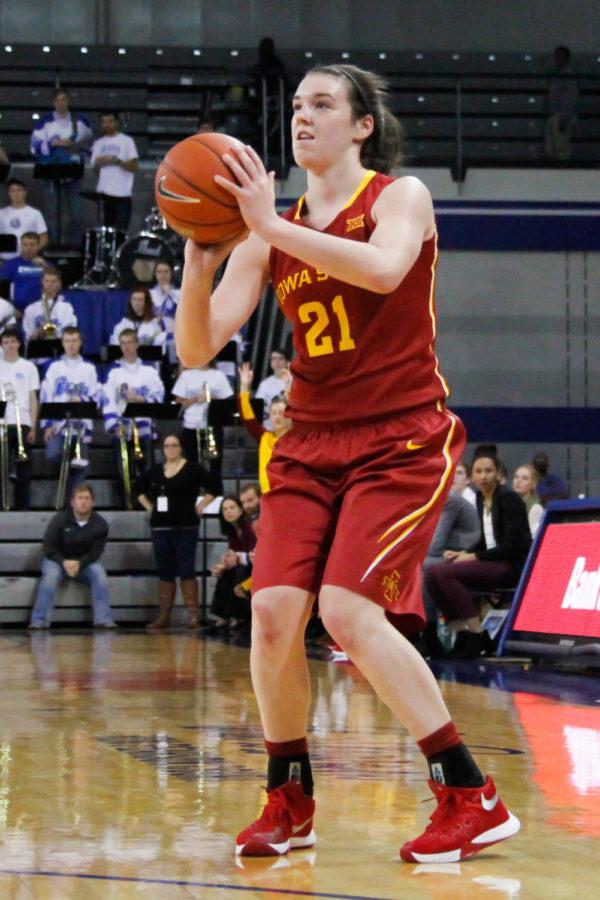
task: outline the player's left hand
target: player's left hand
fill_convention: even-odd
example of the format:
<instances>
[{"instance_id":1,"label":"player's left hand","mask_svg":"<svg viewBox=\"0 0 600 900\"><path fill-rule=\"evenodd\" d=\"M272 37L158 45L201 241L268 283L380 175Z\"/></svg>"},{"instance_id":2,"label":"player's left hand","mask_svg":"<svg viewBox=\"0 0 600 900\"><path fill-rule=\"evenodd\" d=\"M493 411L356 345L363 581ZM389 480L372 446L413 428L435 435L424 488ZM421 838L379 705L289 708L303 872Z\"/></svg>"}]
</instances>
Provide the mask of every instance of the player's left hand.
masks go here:
<instances>
[{"instance_id":1,"label":"player's left hand","mask_svg":"<svg viewBox=\"0 0 600 900\"><path fill-rule=\"evenodd\" d=\"M235 154L231 151L223 155L223 160L237 179L238 185L219 175L215 175L215 181L236 198L246 225L260 236L264 236L270 225L277 222L277 214L275 209L274 172L267 172L260 158L254 149L247 144L237 148Z\"/></svg>"}]
</instances>

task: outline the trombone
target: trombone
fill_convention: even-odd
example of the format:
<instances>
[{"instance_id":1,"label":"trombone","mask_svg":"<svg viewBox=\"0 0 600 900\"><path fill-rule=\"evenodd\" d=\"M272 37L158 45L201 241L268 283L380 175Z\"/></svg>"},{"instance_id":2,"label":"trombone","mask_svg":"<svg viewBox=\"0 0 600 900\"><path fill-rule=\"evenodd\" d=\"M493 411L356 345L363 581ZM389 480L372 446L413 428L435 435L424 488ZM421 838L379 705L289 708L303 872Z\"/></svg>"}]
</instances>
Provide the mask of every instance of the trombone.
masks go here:
<instances>
[{"instance_id":1,"label":"trombone","mask_svg":"<svg viewBox=\"0 0 600 900\"><path fill-rule=\"evenodd\" d=\"M73 468L85 468L89 463L88 459L83 458L81 451L81 433L84 427L82 422L73 423L72 419L68 416L66 422L66 427L64 435L60 470L55 503L55 509L60 510L64 508L65 499L70 469ZM70 458L71 449L74 432L76 437L74 456Z\"/></svg>"},{"instance_id":2,"label":"trombone","mask_svg":"<svg viewBox=\"0 0 600 900\"><path fill-rule=\"evenodd\" d=\"M20 406L15 388L11 383L5 383L4 388L6 399L13 402L15 411L15 420L17 432L17 445L18 447L16 461L18 463L25 463L29 462L23 441L22 430L22 424L20 410Z\"/></svg>"},{"instance_id":3,"label":"trombone","mask_svg":"<svg viewBox=\"0 0 600 900\"><path fill-rule=\"evenodd\" d=\"M3 418L0 421L0 478L2 498L2 508L4 512L10 509L8 493L9 491L9 457L8 434L8 426L6 420L6 411ZM6 403L7 399L4 385L0 385L0 400Z\"/></svg>"},{"instance_id":4,"label":"trombone","mask_svg":"<svg viewBox=\"0 0 600 900\"><path fill-rule=\"evenodd\" d=\"M132 509L131 483L131 470L127 434L127 426L126 421L121 415L119 422L121 428L120 445L120 452L123 475L126 509ZM139 438L139 431L135 419L130 419L131 435L133 446L133 459L140 462L144 457ZM129 387L127 383L122 383L118 389L118 404L121 408L121 413L123 412L127 403L127 394Z\"/></svg>"},{"instance_id":5,"label":"trombone","mask_svg":"<svg viewBox=\"0 0 600 900\"><path fill-rule=\"evenodd\" d=\"M205 428L196 428L196 437L198 461L200 464L203 460L205 451L207 460L217 459L220 455L216 438L215 429L209 425ZM211 398L210 388L208 383L204 383L204 389L207 407L210 404Z\"/></svg>"}]
</instances>

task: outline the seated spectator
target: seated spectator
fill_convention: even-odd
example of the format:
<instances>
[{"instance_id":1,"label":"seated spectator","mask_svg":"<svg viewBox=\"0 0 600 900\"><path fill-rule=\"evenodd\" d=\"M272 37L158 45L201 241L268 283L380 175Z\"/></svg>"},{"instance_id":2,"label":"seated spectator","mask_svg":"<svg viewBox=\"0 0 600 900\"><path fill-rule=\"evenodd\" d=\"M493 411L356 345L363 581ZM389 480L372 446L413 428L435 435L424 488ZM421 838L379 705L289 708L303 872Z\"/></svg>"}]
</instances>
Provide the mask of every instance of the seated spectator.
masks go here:
<instances>
[{"instance_id":1,"label":"seated spectator","mask_svg":"<svg viewBox=\"0 0 600 900\"><path fill-rule=\"evenodd\" d=\"M251 567L249 555L254 549L256 542L256 535L251 523L244 513L241 503L237 497L227 494L222 500L219 514L221 533L228 538L228 549L213 567L211 573L217 580L211 608L214 621L208 632L223 631L243 625L249 621L251 612L249 600L236 596L235 587L249 576Z\"/></svg>"},{"instance_id":2,"label":"seated spectator","mask_svg":"<svg viewBox=\"0 0 600 900\"><path fill-rule=\"evenodd\" d=\"M477 509L461 495L461 487L464 482L466 467L461 462L455 471L454 482L443 509L422 567L424 573L432 566L443 563L445 551L465 551L476 545L480 536L480 523ZM445 654L437 635L438 614L436 605L429 594L424 578L422 588L424 606L427 624L421 638L420 649L424 656L441 657Z\"/></svg>"},{"instance_id":3,"label":"seated spectator","mask_svg":"<svg viewBox=\"0 0 600 900\"><path fill-rule=\"evenodd\" d=\"M461 460L456 467L455 472L453 486L453 491L458 493L474 507L476 507L476 492L471 485L470 472L468 464Z\"/></svg>"},{"instance_id":4,"label":"seated spectator","mask_svg":"<svg viewBox=\"0 0 600 900\"><path fill-rule=\"evenodd\" d=\"M126 315L115 326L109 340L110 345L119 345L121 332L127 329L133 329L137 334L138 344L149 346L159 346L164 347L166 336L163 320L155 316L149 289L144 286L138 286L132 290L128 304Z\"/></svg>"},{"instance_id":5,"label":"seated spectator","mask_svg":"<svg viewBox=\"0 0 600 900\"><path fill-rule=\"evenodd\" d=\"M548 115L545 128L545 155L552 159L563 160L569 159L571 155L571 140L577 119L576 112L578 97L578 86L570 63L571 55L570 50L564 46L557 46L554 51L554 60L555 68L553 76L550 81L548 96Z\"/></svg>"},{"instance_id":6,"label":"seated spectator","mask_svg":"<svg viewBox=\"0 0 600 900\"><path fill-rule=\"evenodd\" d=\"M49 365L42 382L40 398L41 402L81 402L92 401L100 404L100 393L96 370L93 364L84 360L81 355L82 339L79 329L68 325L64 330L61 339L64 352L63 356ZM92 438L93 423L91 419L75 420L71 419L72 430L71 445L68 449L70 456L78 445L81 452L81 459L71 459L68 480L68 496L72 495L75 486L84 481L89 448ZM58 470L61 464L68 425L65 420L59 421L42 420L41 425L45 447L45 456Z\"/></svg>"},{"instance_id":7,"label":"seated spectator","mask_svg":"<svg viewBox=\"0 0 600 900\"><path fill-rule=\"evenodd\" d=\"M34 233L38 236L40 249L44 247L48 241L47 227L42 213L37 209L27 204L27 193L24 183L18 179L13 178L6 182L9 204L0 210L0 234L7 234L14 235L17 240L17 247L19 249L21 236L26 233ZM13 253L1 253L0 258L5 259L16 257L20 254L18 249Z\"/></svg>"},{"instance_id":8,"label":"seated spectator","mask_svg":"<svg viewBox=\"0 0 600 900\"><path fill-rule=\"evenodd\" d=\"M176 591L176 577L180 578L181 592L187 611L187 627L194 630L198 628L198 585L195 572L195 559L198 540L198 519L217 494L217 490L209 472L201 466L185 458L179 438L173 434L165 436L162 445L164 461L145 473L136 481L133 490L139 502L150 514L150 526L158 575L159 615L147 628L151 631L158 631L169 627ZM205 493L201 500L197 498L201 490Z\"/></svg>"},{"instance_id":9,"label":"seated spectator","mask_svg":"<svg viewBox=\"0 0 600 900\"><path fill-rule=\"evenodd\" d=\"M59 270L53 267L47 266L43 269L42 282L42 295L40 299L26 307L23 318L23 329L26 340L60 338L64 328L68 326L77 327L78 322L73 307L61 294L62 280Z\"/></svg>"},{"instance_id":10,"label":"seated spectator","mask_svg":"<svg viewBox=\"0 0 600 900\"><path fill-rule=\"evenodd\" d=\"M70 509L56 513L48 524L44 538L44 558L42 564L42 576L29 627L33 629L45 629L50 626L57 588L65 578L78 579L91 586L94 626L100 628L115 628L110 605L107 574L99 561L104 550L108 534L108 526L106 520L94 511L94 494L90 484L83 483L76 487L71 498Z\"/></svg>"},{"instance_id":11,"label":"seated spectator","mask_svg":"<svg viewBox=\"0 0 600 900\"><path fill-rule=\"evenodd\" d=\"M287 400L276 396L271 402L269 410L272 426L272 431L268 430L256 420L250 401L250 386L252 382L253 374L250 364L246 362L239 368L240 384L240 390L238 402L242 423L253 437L259 442L259 481L262 493L268 492L270 486L267 471L267 465L271 458L274 446L278 439L290 430L291 422L285 415Z\"/></svg>"},{"instance_id":12,"label":"seated spectator","mask_svg":"<svg viewBox=\"0 0 600 900\"><path fill-rule=\"evenodd\" d=\"M245 514L250 520L254 521L259 518L260 510L260 505L261 491L260 484L254 482L252 483L247 483L241 486L239 496L240 501Z\"/></svg>"},{"instance_id":13,"label":"seated spectator","mask_svg":"<svg viewBox=\"0 0 600 900\"><path fill-rule=\"evenodd\" d=\"M15 510L25 510L29 509L30 490L31 448L34 443L39 406L37 393L40 386L38 370L32 362L21 357L20 350L23 340L15 328L6 328L0 338L0 344L4 355L0 362L0 396L7 400L7 405L4 418L8 428L8 439L9 455L14 459L15 489ZM2 495L2 486L0 482L0 509L9 501ZM21 429L19 434L17 422L20 418Z\"/></svg>"},{"instance_id":14,"label":"seated spectator","mask_svg":"<svg viewBox=\"0 0 600 900\"><path fill-rule=\"evenodd\" d=\"M535 454L532 460L532 465L538 476L536 491L542 506L552 500L559 500L568 499L569 495L568 489L564 481L557 475L549 472L550 461L548 455L544 452L539 451Z\"/></svg>"},{"instance_id":15,"label":"seated spectator","mask_svg":"<svg viewBox=\"0 0 600 900\"><path fill-rule=\"evenodd\" d=\"M223 494L221 477L224 439L222 427L212 427L212 435L208 435L208 404L211 399L224 399L233 395L233 391L226 376L215 367L214 360L206 365L191 369L185 369L180 373L172 390L175 401L180 404L183 414L183 427L181 435L185 456L190 460L200 463L205 452L208 457L207 461L212 475L217 480L218 494ZM208 452L209 441L213 441L218 455L212 458Z\"/></svg>"},{"instance_id":16,"label":"seated spectator","mask_svg":"<svg viewBox=\"0 0 600 900\"><path fill-rule=\"evenodd\" d=\"M91 162L98 177L96 191L103 196L103 220L102 225L126 232L130 223L132 207L132 192L135 172L139 170L139 160L136 145L132 138L120 131L119 113L115 111L103 111L99 117L103 136L94 141L91 152Z\"/></svg>"},{"instance_id":17,"label":"seated spectator","mask_svg":"<svg viewBox=\"0 0 600 900\"><path fill-rule=\"evenodd\" d=\"M525 504L532 538L534 538L536 534L543 515L543 509L536 491L538 477L537 473L532 464L524 464L516 469L513 479L513 489L521 498Z\"/></svg>"},{"instance_id":18,"label":"seated spectator","mask_svg":"<svg viewBox=\"0 0 600 900\"><path fill-rule=\"evenodd\" d=\"M255 398L264 400L263 419L264 426L268 431L273 431L273 425L269 414L270 404L275 397L287 397L291 384L291 375L289 369L289 362L283 349L274 349L270 356L270 364L273 374L267 377L260 382L255 394ZM251 390L249 385L246 390Z\"/></svg>"},{"instance_id":19,"label":"seated spectator","mask_svg":"<svg viewBox=\"0 0 600 900\"><path fill-rule=\"evenodd\" d=\"M154 271L154 276L156 280L156 285L150 291L155 316L161 318L164 324L168 341L173 341L174 335L174 319L180 295L180 289L173 284L173 270L171 264L165 260L159 260L156 264Z\"/></svg>"},{"instance_id":20,"label":"seated spectator","mask_svg":"<svg viewBox=\"0 0 600 900\"><path fill-rule=\"evenodd\" d=\"M481 530L480 540L468 551L447 550L444 554L445 561L427 569L424 578L429 595L457 636L452 654L453 658L472 658L493 650L493 643L487 632L482 629L474 601L475 594L480 591L514 587L517 583L531 544L531 537L525 506L517 494L499 483L499 461L496 455L476 455L472 469L472 480L478 489L477 506Z\"/></svg>"},{"instance_id":21,"label":"seated spectator","mask_svg":"<svg viewBox=\"0 0 600 900\"><path fill-rule=\"evenodd\" d=\"M27 305L39 299L42 292L42 278L45 265L45 261L40 255L40 244L38 235L32 232L26 232L21 236L20 247L20 255L5 261L0 269L0 280L7 280L10 284L10 297L20 316Z\"/></svg>"}]
</instances>

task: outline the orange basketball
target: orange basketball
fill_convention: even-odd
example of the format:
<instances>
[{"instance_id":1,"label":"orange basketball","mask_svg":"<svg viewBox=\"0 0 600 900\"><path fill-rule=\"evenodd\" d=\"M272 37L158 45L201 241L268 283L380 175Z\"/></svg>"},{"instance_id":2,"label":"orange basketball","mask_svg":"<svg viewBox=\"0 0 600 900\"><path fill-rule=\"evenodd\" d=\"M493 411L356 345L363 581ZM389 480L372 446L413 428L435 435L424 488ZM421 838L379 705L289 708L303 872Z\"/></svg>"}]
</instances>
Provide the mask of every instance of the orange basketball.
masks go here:
<instances>
[{"instance_id":1,"label":"orange basketball","mask_svg":"<svg viewBox=\"0 0 600 900\"><path fill-rule=\"evenodd\" d=\"M214 181L214 175L219 174L231 181L235 180L230 170L222 160L222 155L233 148L242 146L238 140L222 133L203 133L191 136L173 146L158 167L155 180L155 193L157 205L169 226L184 237L192 239L201 244L214 244L228 240L240 234L245 227L236 199Z\"/></svg>"}]
</instances>

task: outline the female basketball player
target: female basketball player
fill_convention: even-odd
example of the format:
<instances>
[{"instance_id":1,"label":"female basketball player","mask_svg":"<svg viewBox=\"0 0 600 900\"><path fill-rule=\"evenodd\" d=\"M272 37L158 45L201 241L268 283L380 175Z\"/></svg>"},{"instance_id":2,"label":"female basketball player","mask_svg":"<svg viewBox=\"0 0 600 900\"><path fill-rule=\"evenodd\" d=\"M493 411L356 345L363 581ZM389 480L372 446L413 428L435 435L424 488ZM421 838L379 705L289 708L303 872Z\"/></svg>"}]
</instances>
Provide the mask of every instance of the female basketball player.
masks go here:
<instances>
[{"instance_id":1,"label":"female basketball player","mask_svg":"<svg viewBox=\"0 0 600 900\"><path fill-rule=\"evenodd\" d=\"M177 349L184 366L198 366L214 356L253 312L269 279L284 313L294 324L295 355L289 410L294 428L278 442L269 469L271 490L261 501L260 533L253 575L252 678L264 730L268 757L268 801L260 818L237 836L236 851L243 855L274 855L315 843L313 787L306 735L310 695L303 634L317 592L324 625L368 679L376 692L416 739L429 764L431 786L439 804L426 831L400 849L404 861L457 861L518 832L519 824L501 802L491 778L484 779L461 740L429 668L409 642L386 620L385 611L421 616L417 576L464 445L463 424L443 405L447 392L434 352L435 320L433 289L437 234L430 194L417 178L386 176L399 155L400 128L385 105L384 85L377 76L349 65L313 68L301 82L295 96L292 135L295 159L308 173L308 192L281 219L275 212L273 181L250 146L223 156L239 184L215 176L218 183L236 197L250 234L233 251L223 280L211 295L214 272L236 243L206 248L188 242L181 298L176 320ZM280 522L294 521L294 541Z\"/></svg>"}]
</instances>

